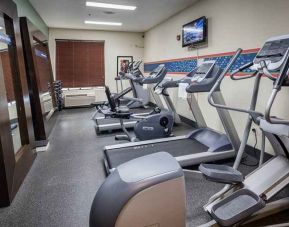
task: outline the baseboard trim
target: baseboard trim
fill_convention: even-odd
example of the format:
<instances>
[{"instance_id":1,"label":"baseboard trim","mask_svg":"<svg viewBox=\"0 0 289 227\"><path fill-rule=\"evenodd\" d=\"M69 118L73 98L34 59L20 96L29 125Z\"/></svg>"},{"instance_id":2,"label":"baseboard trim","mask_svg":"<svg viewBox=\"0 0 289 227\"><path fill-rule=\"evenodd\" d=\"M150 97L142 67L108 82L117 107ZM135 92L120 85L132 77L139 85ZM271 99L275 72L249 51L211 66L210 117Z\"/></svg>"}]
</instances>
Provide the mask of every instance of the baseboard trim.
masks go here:
<instances>
[{"instance_id":1,"label":"baseboard trim","mask_svg":"<svg viewBox=\"0 0 289 227\"><path fill-rule=\"evenodd\" d=\"M36 141L35 146L36 144L35 149L37 153L39 152L43 152L47 151L47 150L49 146L49 141L47 140L44 140L40 141Z\"/></svg>"},{"instance_id":2,"label":"baseboard trim","mask_svg":"<svg viewBox=\"0 0 289 227\"><path fill-rule=\"evenodd\" d=\"M92 108L96 106L92 104L88 105L84 105L78 106L66 106L62 108L64 109L72 109L87 108Z\"/></svg>"}]
</instances>

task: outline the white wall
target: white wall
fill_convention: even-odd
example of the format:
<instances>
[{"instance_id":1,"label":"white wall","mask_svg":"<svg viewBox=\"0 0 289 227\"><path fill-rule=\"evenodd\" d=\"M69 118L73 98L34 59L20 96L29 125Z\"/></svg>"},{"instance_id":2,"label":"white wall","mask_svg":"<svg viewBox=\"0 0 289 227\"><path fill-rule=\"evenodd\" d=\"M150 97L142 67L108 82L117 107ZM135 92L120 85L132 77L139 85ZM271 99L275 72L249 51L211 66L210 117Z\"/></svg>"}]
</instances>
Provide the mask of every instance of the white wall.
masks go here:
<instances>
[{"instance_id":1,"label":"white wall","mask_svg":"<svg viewBox=\"0 0 289 227\"><path fill-rule=\"evenodd\" d=\"M145 33L145 43L144 58L146 62L196 56L197 50L190 51L186 48L182 48L181 42L176 41L176 36L181 33L182 25L202 16L208 17L208 46L203 48L199 49L199 55L213 54L233 51L240 47L244 49L248 49L261 47L264 41L271 36L281 35L289 33L289 15L288 11L289 7L289 0L200 0L191 7L185 10ZM248 107L253 84L253 80L248 80L240 82L233 82L229 79L225 79L223 90L223 94L228 105L243 107ZM209 126L218 130L222 130L220 121L216 120L216 111L207 102L207 94L198 94L198 101ZM273 112L279 116L289 118L289 114L287 102L289 95L288 89L284 89L279 96ZM261 86L259 102L257 109L263 111L269 94L272 88L272 81L264 80ZM171 92L173 100L179 113L188 117L192 117L185 101L179 99L175 91ZM232 113L233 120L236 125L239 135L241 136L244 128L246 117L244 114L236 113ZM249 144L254 145L254 137L252 133ZM172 77L179 78L178 74ZM259 136L261 131L258 131Z\"/></svg>"},{"instance_id":2,"label":"white wall","mask_svg":"<svg viewBox=\"0 0 289 227\"><path fill-rule=\"evenodd\" d=\"M87 30L83 30L63 29L49 28L49 45L52 64L54 75L56 75L55 70L55 46L56 44L55 39L61 39L84 40L92 40L105 41L105 83L110 86L112 91L115 91L115 83L114 79L117 74L117 56L133 56L135 60L143 60L143 46L144 44L143 33L121 32L97 31Z\"/></svg>"}]
</instances>

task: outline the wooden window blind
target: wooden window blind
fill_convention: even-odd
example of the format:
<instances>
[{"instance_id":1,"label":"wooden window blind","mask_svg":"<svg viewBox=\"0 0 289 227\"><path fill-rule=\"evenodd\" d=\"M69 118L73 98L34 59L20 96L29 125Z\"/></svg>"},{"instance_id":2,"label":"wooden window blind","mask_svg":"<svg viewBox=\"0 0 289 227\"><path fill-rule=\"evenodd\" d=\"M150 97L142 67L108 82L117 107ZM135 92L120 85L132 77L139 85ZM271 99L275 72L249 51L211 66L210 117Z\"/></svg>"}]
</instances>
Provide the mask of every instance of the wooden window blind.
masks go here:
<instances>
[{"instance_id":1,"label":"wooden window blind","mask_svg":"<svg viewBox=\"0 0 289 227\"><path fill-rule=\"evenodd\" d=\"M83 41L73 40L56 40L56 78L63 81L63 87L69 88L78 87L104 86L105 81L104 74L104 42Z\"/></svg>"}]
</instances>

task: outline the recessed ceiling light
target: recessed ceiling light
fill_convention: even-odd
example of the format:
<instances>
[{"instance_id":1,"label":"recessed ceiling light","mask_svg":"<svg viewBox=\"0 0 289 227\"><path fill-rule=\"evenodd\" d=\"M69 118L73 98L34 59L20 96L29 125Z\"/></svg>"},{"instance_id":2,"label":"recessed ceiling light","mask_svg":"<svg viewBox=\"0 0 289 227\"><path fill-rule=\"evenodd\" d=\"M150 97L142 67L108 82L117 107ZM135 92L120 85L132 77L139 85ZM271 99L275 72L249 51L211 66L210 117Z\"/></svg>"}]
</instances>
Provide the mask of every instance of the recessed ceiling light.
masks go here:
<instances>
[{"instance_id":1,"label":"recessed ceiling light","mask_svg":"<svg viewBox=\"0 0 289 227\"><path fill-rule=\"evenodd\" d=\"M94 21L85 21L85 24L91 24L98 25L102 25L117 26L122 26L122 23L116 22L108 22Z\"/></svg>"},{"instance_id":2,"label":"recessed ceiling light","mask_svg":"<svg viewBox=\"0 0 289 227\"><path fill-rule=\"evenodd\" d=\"M115 14L115 12L109 11L103 11L104 14L110 15Z\"/></svg>"},{"instance_id":3,"label":"recessed ceiling light","mask_svg":"<svg viewBox=\"0 0 289 227\"><path fill-rule=\"evenodd\" d=\"M98 2L86 2L86 6L94 7L105 8L115 9L130 10L134 10L138 7L134 6L121 5L115 4L102 3Z\"/></svg>"}]
</instances>

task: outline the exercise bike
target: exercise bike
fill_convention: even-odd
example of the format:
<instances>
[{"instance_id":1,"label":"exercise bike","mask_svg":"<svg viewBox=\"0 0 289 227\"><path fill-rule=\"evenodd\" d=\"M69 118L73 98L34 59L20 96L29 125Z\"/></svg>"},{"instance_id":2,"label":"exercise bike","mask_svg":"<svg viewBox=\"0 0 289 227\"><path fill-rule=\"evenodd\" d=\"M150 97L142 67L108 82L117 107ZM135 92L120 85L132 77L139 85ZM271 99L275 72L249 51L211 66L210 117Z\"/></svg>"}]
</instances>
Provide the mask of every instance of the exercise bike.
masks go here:
<instances>
[{"instance_id":1,"label":"exercise bike","mask_svg":"<svg viewBox=\"0 0 289 227\"><path fill-rule=\"evenodd\" d=\"M157 107L152 110L147 116L143 117L134 115L127 106L118 105L112 97L113 96L110 91L109 87L105 86L105 91L110 108L106 109L99 107L99 111L107 118L114 118L119 119L122 131L124 132L124 135L116 135L115 138L117 140L127 140L131 142L147 140L167 137L172 135L172 130L174 123L174 117L172 113L168 111L163 111ZM135 136L131 136L126 128L124 124L124 119L132 119L130 118L136 119L137 123L135 124L134 129Z\"/></svg>"}]
</instances>

